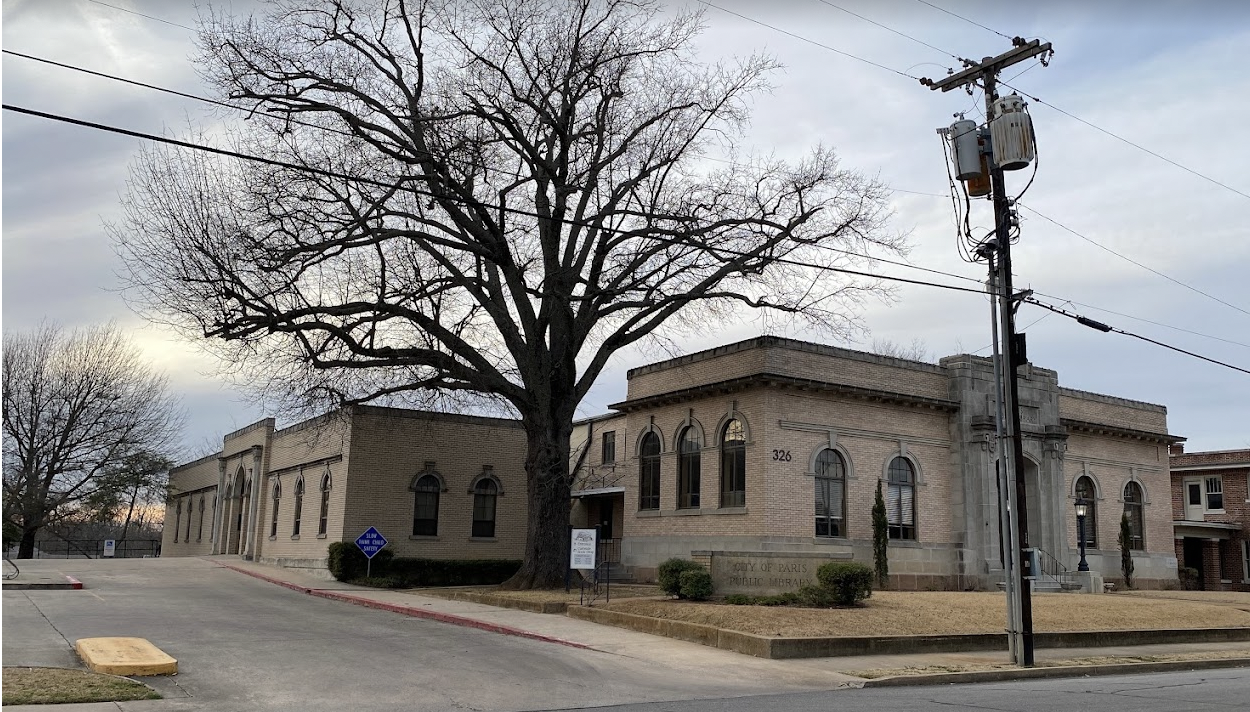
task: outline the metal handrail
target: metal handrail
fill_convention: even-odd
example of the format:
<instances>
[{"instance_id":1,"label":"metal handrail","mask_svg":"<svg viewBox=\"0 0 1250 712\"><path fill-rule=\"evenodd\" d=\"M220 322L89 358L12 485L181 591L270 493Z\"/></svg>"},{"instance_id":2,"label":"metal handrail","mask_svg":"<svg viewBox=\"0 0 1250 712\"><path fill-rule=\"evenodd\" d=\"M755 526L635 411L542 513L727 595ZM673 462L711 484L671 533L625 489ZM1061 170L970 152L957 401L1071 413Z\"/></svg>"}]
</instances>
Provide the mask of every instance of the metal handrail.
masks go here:
<instances>
[{"instance_id":1,"label":"metal handrail","mask_svg":"<svg viewBox=\"0 0 1250 712\"><path fill-rule=\"evenodd\" d=\"M1061 562L1047 551L1037 548L1039 570L1039 578L1044 577L1051 579L1062 588L1067 584L1072 584L1074 580L1072 572Z\"/></svg>"}]
</instances>

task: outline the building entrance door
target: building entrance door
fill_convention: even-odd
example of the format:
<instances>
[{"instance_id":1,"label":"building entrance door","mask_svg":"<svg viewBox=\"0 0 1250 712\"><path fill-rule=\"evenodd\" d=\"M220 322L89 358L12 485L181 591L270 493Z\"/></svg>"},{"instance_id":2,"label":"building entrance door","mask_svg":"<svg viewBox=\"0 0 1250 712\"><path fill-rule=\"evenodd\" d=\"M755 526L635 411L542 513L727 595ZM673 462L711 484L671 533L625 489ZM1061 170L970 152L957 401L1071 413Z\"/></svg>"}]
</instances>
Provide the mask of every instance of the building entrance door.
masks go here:
<instances>
[{"instance_id":1,"label":"building entrance door","mask_svg":"<svg viewBox=\"0 0 1250 712\"><path fill-rule=\"evenodd\" d=\"M1190 537L1183 538L1183 566L1194 569L1198 571L1198 580L1200 584L1204 581L1203 550L1203 543L1201 539Z\"/></svg>"},{"instance_id":2,"label":"building entrance door","mask_svg":"<svg viewBox=\"0 0 1250 712\"><path fill-rule=\"evenodd\" d=\"M1185 520L1194 521L1204 521L1203 480L1200 478L1186 478L1184 482L1185 509L1184 516Z\"/></svg>"}]
</instances>

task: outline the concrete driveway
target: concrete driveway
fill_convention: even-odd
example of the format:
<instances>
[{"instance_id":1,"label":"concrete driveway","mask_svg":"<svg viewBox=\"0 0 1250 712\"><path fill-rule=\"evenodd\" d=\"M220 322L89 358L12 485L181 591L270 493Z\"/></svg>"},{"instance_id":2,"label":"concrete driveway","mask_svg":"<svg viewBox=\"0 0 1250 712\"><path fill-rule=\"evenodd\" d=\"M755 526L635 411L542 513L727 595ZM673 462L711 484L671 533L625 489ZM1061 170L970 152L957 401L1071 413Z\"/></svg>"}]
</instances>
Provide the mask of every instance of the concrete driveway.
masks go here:
<instances>
[{"instance_id":1,"label":"concrete driveway","mask_svg":"<svg viewBox=\"0 0 1250 712\"><path fill-rule=\"evenodd\" d=\"M146 638L179 661L178 676L152 679L167 701L126 703L123 709L304 710L539 710L660 701L732 697L837 688L845 677L813 667L781 665L678 641L663 640L664 655L651 657L643 647L626 654L581 649L418 619L313 597L260 581L198 558L134 560L22 561L23 572L65 573L84 582L82 591L4 591L3 664L76 667L72 643L82 637L133 636Z\"/></svg>"}]
</instances>

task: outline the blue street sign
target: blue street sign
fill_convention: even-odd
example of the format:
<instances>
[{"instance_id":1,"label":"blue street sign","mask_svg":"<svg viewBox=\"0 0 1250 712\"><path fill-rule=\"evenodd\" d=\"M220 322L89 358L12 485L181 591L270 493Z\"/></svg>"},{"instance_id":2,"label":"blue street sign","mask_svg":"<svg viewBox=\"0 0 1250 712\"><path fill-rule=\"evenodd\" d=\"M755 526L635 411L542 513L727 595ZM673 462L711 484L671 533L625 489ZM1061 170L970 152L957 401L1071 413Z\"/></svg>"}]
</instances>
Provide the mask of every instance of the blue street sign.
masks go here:
<instances>
[{"instance_id":1,"label":"blue street sign","mask_svg":"<svg viewBox=\"0 0 1250 712\"><path fill-rule=\"evenodd\" d=\"M370 561L388 543L387 539L372 526L361 535L354 541L359 548L366 556Z\"/></svg>"}]
</instances>

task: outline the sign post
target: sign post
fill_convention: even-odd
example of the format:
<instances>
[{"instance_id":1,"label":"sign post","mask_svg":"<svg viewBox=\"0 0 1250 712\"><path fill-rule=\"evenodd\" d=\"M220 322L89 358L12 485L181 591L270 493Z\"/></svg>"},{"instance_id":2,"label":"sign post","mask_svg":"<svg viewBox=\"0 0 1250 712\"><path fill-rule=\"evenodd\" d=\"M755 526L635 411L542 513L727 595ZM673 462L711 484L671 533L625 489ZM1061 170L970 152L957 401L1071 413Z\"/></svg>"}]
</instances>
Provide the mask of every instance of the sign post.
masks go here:
<instances>
[{"instance_id":1,"label":"sign post","mask_svg":"<svg viewBox=\"0 0 1250 712\"><path fill-rule=\"evenodd\" d=\"M114 539L106 539L103 543L103 557L112 558L115 556L116 542Z\"/></svg>"},{"instance_id":2,"label":"sign post","mask_svg":"<svg viewBox=\"0 0 1250 712\"><path fill-rule=\"evenodd\" d=\"M366 578L371 577L371 560L379 551L387 545L388 541L385 537L378 532L375 527L371 526L355 540L356 545L367 556L367 565Z\"/></svg>"},{"instance_id":3,"label":"sign post","mask_svg":"<svg viewBox=\"0 0 1250 712\"><path fill-rule=\"evenodd\" d=\"M570 568L578 570L592 570L596 569L597 539L597 530L592 528L578 529L574 528L571 533L570 560Z\"/></svg>"}]
</instances>

